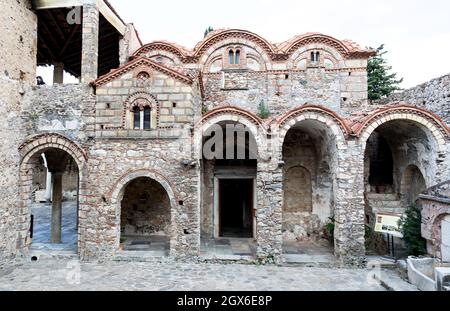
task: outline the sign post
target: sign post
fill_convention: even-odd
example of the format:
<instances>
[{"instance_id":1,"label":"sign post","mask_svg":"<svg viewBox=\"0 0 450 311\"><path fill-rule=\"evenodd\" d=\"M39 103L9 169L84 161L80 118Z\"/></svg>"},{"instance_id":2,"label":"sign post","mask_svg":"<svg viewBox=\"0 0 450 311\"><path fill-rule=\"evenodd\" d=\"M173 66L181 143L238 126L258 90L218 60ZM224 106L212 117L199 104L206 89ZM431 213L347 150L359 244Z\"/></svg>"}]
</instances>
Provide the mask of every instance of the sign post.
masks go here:
<instances>
[{"instance_id":1,"label":"sign post","mask_svg":"<svg viewBox=\"0 0 450 311\"><path fill-rule=\"evenodd\" d=\"M403 234L401 232L399 223L403 215L398 214L384 213L380 213L376 215L375 232L383 233L387 235L387 241L389 252L390 257L395 259L395 243L394 239L395 237L399 238L403 238Z\"/></svg>"}]
</instances>

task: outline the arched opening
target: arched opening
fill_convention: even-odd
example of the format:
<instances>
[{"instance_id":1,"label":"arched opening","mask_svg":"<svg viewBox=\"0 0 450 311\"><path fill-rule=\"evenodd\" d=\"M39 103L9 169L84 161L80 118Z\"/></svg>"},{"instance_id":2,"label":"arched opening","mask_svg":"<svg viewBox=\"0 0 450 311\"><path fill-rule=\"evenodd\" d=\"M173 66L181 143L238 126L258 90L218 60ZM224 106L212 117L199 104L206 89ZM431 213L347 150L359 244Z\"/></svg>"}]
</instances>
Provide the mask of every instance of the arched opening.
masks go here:
<instances>
[{"instance_id":1,"label":"arched opening","mask_svg":"<svg viewBox=\"0 0 450 311\"><path fill-rule=\"evenodd\" d=\"M21 173L23 180L28 180L23 185L23 189L29 189L27 204L30 212L30 227L29 234L32 250L77 250L78 232L79 188L80 173L76 160L67 152L57 148L50 147L41 149L37 151L22 163L22 168ZM28 187L26 183L30 183Z\"/></svg>"},{"instance_id":2,"label":"arched opening","mask_svg":"<svg viewBox=\"0 0 450 311\"><path fill-rule=\"evenodd\" d=\"M391 148L385 138L377 132L375 132L370 137L368 141L368 158L370 166L369 175L370 192L381 193L389 193L393 192L393 160Z\"/></svg>"},{"instance_id":3,"label":"arched opening","mask_svg":"<svg viewBox=\"0 0 450 311\"><path fill-rule=\"evenodd\" d=\"M202 197L201 220L202 252L216 255L239 256L246 255L251 256L255 253L254 239L256 235L256 221L255 217L256 201L257 151L256 141L249 129L240 123L229 121L224 121L210 127L203 135L202 154Z\"/></svg>"},{"instance_id":4,"label":"arched opening","mask_svg":"<svg viewBox=\"0 0 450 311\"><path fill-rule=\"evenodd\" d=\"M164 256L168 255L169 249L170 230L171 222L171 205L169 197L164 187L158 182L148 177L138 177L127 184L123 190L123 196L121 201L120 232L120 249L124 251L145 251Z\"/></svg>"},{"instance_id":5,"label":"arched opening","mask_svg":"<svg viewBox=\"0 0 450 311\"><path fill-rule=\"evenodd\" d=\"M282 154L283 158L283 194L284 198L282 223L283 239L283 254L288 255L301 255L310 252L317 254L327 254L332 256L333 252L334 233L333 229L334 215L334 204L333 173L336 168L336 160L335 156L337 147L335 138L331 131L325 124L315 120L300 121L288 131L284 139Z\"/></svg>"},{"instance_id":6,"label":"arched opening","mask_svg":"<svg viewBox=\"0 0 450 311\"><path fill-rule=\"evenodd\" d=\"M365 169L366 233L366 248L369 254L374 253L385 255L388 251L386 234L374 232L377 216L384 215L402 217L408 205L413 202L426 187L427 181L431 182L437 171L437 142L433 135L431 130L414 121L403 119L386 121L376 128L367 140L365 154ZM399 255L403 249L401 240L396 237L395 242L396 251Z\"/></svg>"},{"instance_id":7,"label":"arched opening","mask_svg":"<svg viewBox=\"0 0 450 311\"><path fill-rule=\"evenodd\" d=\"M410 165L405 169L402 177L400 191L403 208L407 209L407 207L415 202L419 195L427 189L426 183L424 178L418 167L414 165Z\"/></svg>"}]
</instances>

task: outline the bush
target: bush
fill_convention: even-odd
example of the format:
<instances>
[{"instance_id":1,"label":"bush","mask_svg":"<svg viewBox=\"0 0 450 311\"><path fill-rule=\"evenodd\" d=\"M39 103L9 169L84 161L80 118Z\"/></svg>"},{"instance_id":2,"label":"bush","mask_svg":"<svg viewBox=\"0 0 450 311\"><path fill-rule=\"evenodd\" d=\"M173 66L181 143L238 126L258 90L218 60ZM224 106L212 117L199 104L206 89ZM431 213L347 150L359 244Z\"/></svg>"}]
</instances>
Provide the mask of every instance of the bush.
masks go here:
<instances>
[{"instance_id":1,"label":"bush","mask_svg":"<svg viewBox=\"0 0 450 311\"><path fill-rule=\"evenodd\" d=\"M401 219L399 224L403 235L407 250L409 255L418 256L426 254L426 240L422 238L421 233L421 225L422 221L421 216L421 209L414 204L411 204L405 213L405 216Z\"/></svg>"},{"instance_id":2,"label":"bush","mask_svg":"<svg viewBox=\"0 0 450 311\"><path fill-rule=\"evenodd\" d=\"M261 100L259 105L258 108L258 114L261 119L266 119L270 117L270 112L266 104L265 104L263 100Z\"/></svg>"},{"instance_id":3,"label":"bush","mask_svg":"<svg viewBox=\"0 0 450 311\"><path fill-rule=\"evenodd\" d=\"M326 224L325 229L325 234L326 238L330 243L334 244L334 239L335 223L335 219L333 218L329 218L330 220L330 222Z\"/></svg>"}]
</instances>

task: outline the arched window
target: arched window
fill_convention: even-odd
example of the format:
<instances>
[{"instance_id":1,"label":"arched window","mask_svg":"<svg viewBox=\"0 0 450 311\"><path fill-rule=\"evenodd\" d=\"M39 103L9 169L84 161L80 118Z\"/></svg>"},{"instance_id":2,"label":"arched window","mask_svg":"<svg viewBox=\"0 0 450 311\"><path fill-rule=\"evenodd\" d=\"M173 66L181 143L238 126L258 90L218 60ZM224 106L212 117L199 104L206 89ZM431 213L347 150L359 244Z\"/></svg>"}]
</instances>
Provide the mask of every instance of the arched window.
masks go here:
<instances>
[{"instance_id":1,"label":"arched window","mask_svg":"<svg viewBox=\"0 0 450 311\"><path fill-rule=\"evenodd\" d=\"M140 129L141 127L140 109L138 106L135 106L133 109L133 129Z\"/></svg>"},{"instance_id":2,"label":"arched window","mask_svg":"<svg viewBox=\"0 0 450 311\"><path fill-rule=\"evenodd\" d=\"M238 65L240 64L240 50L236 50L235 55L235 64Z\"/></svg>"},{"instance_id":3,"label":"arched window","mask_svg":"<svg viewBox=\"0 0 450 311\"><path fill-rule=\"evenodd\" d=\"M316 51L317 52L312 51L314 52L311 52L311 63L314 64L318 64L320 59L320 52Z\"/></svg>"},{"instance_id":4,"label":"arched window","mask_svg":"<svg viewBox=\"0 0 450 311\"><path fill-rule=\"evenodd\" d=\"M231 65L234 64L235 58L234 52L235 51L231 50L229 52L229 60Z\"/></svg>"},{"instance_id":5,"label":"arched window","mask_svg":"<svg viewBox=\"0 0 450 311\"><path fill-rule=\"evenodd\" d=\"M144 110L144 119L143 130L144 128L146 130L151 129L151 108L149 107L145 107Z\"/></svg>"}]
</instances>

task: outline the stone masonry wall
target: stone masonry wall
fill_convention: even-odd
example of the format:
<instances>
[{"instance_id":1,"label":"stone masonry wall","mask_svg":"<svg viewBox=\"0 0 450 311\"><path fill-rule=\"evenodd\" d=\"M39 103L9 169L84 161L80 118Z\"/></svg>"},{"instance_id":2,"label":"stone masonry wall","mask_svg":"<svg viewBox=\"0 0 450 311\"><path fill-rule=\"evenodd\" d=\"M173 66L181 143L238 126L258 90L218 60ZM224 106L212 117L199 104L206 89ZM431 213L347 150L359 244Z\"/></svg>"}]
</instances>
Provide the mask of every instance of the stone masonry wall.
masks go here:
<instances>
[{"instance_id":1,"label":"stone masonry wall","mask_svg":"<svg viewBox=\"0 0 450 311\"><path fill-rule=\"evenodd\" d=\"M1 84L0 93L0 139L2 143L0 147L0 191L0 269L5 263L10 263L9 259L15 255L17 251L16 245L17 239L16 221L18 217L18 187L19 183L18 168L20 159L18 148L23 139L24 135L20 118L21 110L20 102L27 88L35 83L36 59L37 23L35 14L30 10L31 4L29 0L20 0L16 1L0 1L0 23L2 27L2 33L0 37L0 80Z\"/></svg>"},{"instance_id":2,"label":"stone masonry wall","mask_svg":"<svg viewBox=\"0 0 450 311\"><path fill-rule=\"evenodd\" d=\"M79 141L82 136L81 132L83 127L82 114L82 105L86 90L82 84L56 84L52 86L33 86L30 91L26 93L22 101L22 110L23 108L22 118L25 125L26 135L28 136L45 132L50 132L62 134L74 141Z\"/></svg>"},{"instance_id":3,"label":"stone masonry wall","mask_svg":"<svg viewBox=\"0 0 450 311\"><path fill-rule=\"evenodd\" d=\"M338 73L332 72L327 72L323 69L309 69L303 72L289 72L285 74L270 74L262 72L241 71L228 71L223 74L211 74L205 75L205 82L206 95L205 104L209 110L222 105L231 105L241 107L258 115L258 107L262 101L267 106L273 115L279 115L293 108L306 103L320 105L327 107L338 112L340 111L340 78Z\"/></svg>"},{"instance_id":4,"label":"stone masonry wall","mask_svg":"<svg viewBox=\"0 0 450 311\"><path fill-rule=\"evenodd\" d=\"M80 229L82 238L81 257L86 259L93 258L112 258L119 247L120 225L120 208L121 197L110 198L110 196L122 179L130 174L139 178L146 172L152 172L163 179L167 180L176 196L173 200L176 204L171 206L171 227L170 231L171 251L171 256L198 256L200 230L199 229L198 190L199 173L197 169L182 164L180 159L184 159L190 157L190 150L186 147L190 141L187 135L180 139L113 140L97 138L96 142L89 152L89 179L85 198L80 203Z\"/></svg>"},{"instance_id":5,"label":"stone masonry wall","mask_svg":"<svg viewBox=\"0 0 450 311\"><path fill-rule=\"evenodd\" d=\"M424 108L438 114L449 126L450 122L450 73L449 75L445 75L401 92L393 94L386 99L373 102L374 105L383 105L392 102L404 101L404 102Z\"/></svg>"}]
</instances>

